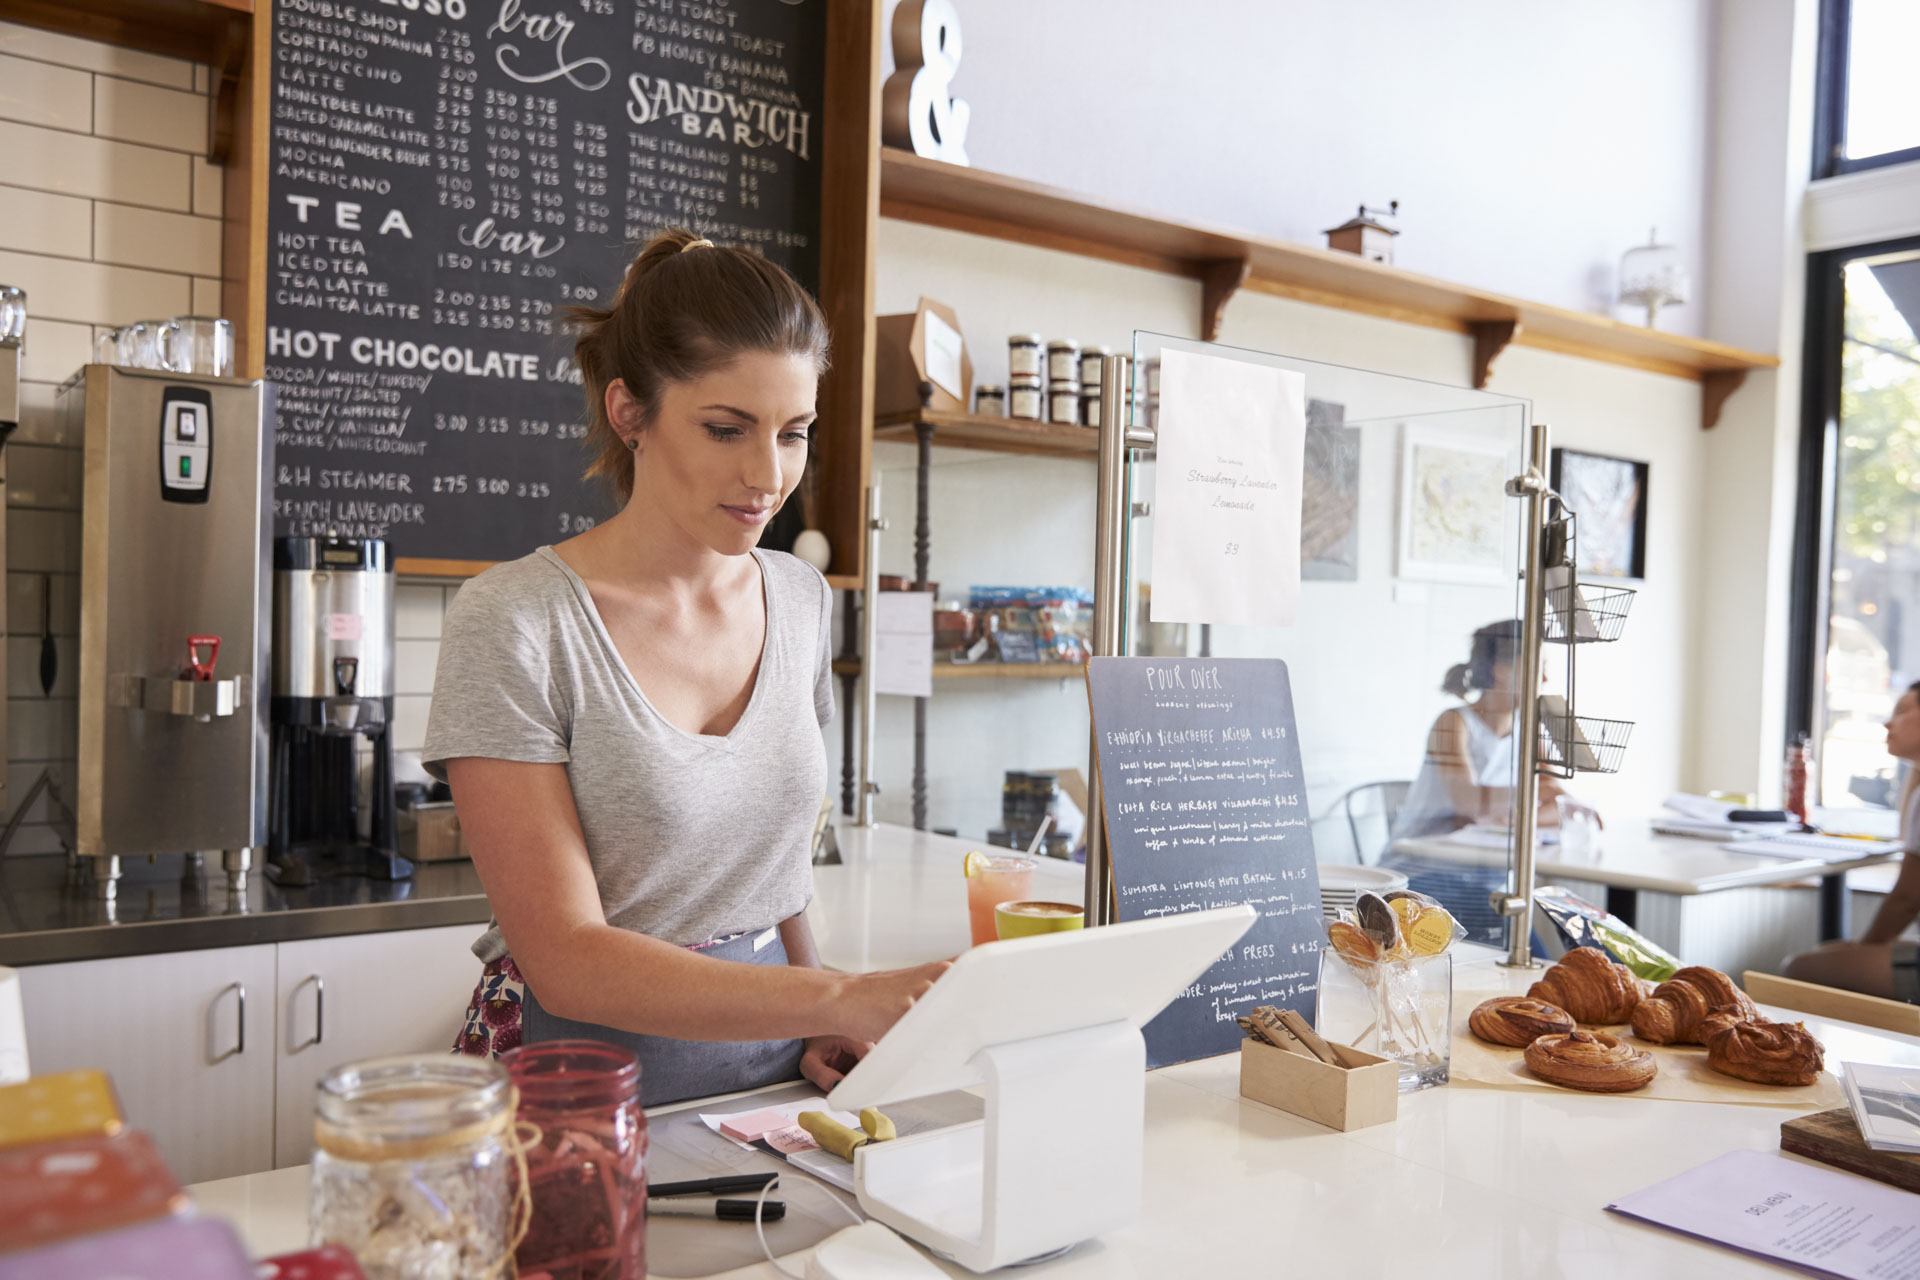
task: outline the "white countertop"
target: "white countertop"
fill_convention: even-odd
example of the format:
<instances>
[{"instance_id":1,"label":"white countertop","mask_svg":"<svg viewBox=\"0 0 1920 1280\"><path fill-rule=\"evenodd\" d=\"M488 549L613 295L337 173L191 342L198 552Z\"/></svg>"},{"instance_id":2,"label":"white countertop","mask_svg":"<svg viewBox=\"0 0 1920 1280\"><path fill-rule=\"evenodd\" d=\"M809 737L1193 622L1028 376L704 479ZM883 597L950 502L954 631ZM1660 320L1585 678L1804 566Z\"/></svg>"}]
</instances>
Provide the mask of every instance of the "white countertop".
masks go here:
<instances>
[{"instance_id":1,"label":"white countertop","mask_svg":"<svg viewBox=\"0 0 1920 1280\"><path fill-rule=\"evenodd\" d=\"M1617 820L1600 833L1600 852L1584 857L1569 857L1555 844L1540 846L1536 860L1537 876L1578 880L1615 887L1680 895L1693 895L1737 888L1783 884L1879 865L1898 856L1892 853L1869 853L1841 862L1826 862L1816 858L1786 858L1734 852L1715 840L1659 835L1645 819ZM1482 866L1507 866L1506 851L1476 846L1436 836L1397 840L1392 847L1395 852Z\"/></svg>"},{"instance_id":2,"label":"white countertop","mask_svg":"<svg viewBox=\"0 0 1920 1280\"><path fill-rule=\"evenodd\" d=\"M1607 1213L1604 1204L1740 1147L1774 1151L1790 1109L1448 1086L1402 1097L1398 1121L1344 1135L1239 1097L1237 1054L1152 1071L1147 1076L1144 1211L1138 1223L1017 1274L1051 1280L1289 1274L1353 1277L1472 1276L1479 1280L1573 1277L1696 1280L1726 1276L1779 1276L1779 1267ZM902 964L949 954L967 941L965 901L958 861L970 845L884 827L840 832L845 866L817 868L814 926L827 962L856 969ZM297 1249L306 1242L307 1170L294 1168L191 1187L201 1209L232 1219L256 1255ZM1920 1040L1807 1018L1835 1061L1852 1060L1920 1064ZM1460 992L1532 981L1496 967L1486 949L1461 948L1455 972ZM1071 899L1079 868L1043 868L1035 890ZM777 1276L764 1265L726 1274L739 1280Z\"/></svg>"}]
</instances>

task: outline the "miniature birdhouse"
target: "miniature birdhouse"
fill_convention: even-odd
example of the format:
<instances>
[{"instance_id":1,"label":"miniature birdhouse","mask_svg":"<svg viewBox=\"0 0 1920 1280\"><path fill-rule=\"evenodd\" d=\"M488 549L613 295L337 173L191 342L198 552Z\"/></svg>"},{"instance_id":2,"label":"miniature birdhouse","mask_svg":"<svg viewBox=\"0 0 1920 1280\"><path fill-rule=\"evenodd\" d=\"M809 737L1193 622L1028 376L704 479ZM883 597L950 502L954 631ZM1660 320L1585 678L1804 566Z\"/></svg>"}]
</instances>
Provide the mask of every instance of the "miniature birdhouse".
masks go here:
<instances>
[{"instance_id":1,"label":"miniature birdhouse","mask_svg":"<svg viewBox=\"0 0 1920 1280\"><path fill-rule=\"evenodd\" d=\"M1340 225L1325 231L1330 249L1351 253L1369 260L1391 265L1393 258L1393 239L1400 233L1380 219L1380 212L1361 205L1355 217ZM1397 212L1397 200L1390 203L1389 214Z\"/></svg>"}]
</instances>

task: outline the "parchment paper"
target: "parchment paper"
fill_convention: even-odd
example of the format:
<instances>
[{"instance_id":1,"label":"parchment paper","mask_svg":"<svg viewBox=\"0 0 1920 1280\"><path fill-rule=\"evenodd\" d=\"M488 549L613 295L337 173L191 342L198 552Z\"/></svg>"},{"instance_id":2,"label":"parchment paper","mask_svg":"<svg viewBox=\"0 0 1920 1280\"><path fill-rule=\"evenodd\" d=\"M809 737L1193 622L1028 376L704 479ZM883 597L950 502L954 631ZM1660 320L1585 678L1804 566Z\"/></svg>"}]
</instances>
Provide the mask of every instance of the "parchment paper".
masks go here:
<instances>
[{"instance_id":1,"label":"parchment paper","mask_svg":"<svg viewBox=\"0 0 1920 1280\"><path fill-rule=\"evenodd\" d=\"M1523 995L1540 973L1518 974L1492 966L1476 966L1471 969L1456 968L1450 1071L1450 1083L1463 1086L1556 1091L1594 1097L1647 1098L1748 1105L1769 1105L1809 1112L1847 1105L1837 1072L1839 1065L1830 1054L1823 1075L1813 1086L1765 1086L1711 1071L1703 1046L1655 1046L1632 1035L1630 1026L1587 1028L1602 1031L1654 1056L1659 1071L1646 1087L1621 1094L1594 1094L1544 1082L1526 1070L1521 1049L1485 1044L1468 1030L1468 1019L1475 1006L1495 995Z\"/></svg>"}]
</instances>

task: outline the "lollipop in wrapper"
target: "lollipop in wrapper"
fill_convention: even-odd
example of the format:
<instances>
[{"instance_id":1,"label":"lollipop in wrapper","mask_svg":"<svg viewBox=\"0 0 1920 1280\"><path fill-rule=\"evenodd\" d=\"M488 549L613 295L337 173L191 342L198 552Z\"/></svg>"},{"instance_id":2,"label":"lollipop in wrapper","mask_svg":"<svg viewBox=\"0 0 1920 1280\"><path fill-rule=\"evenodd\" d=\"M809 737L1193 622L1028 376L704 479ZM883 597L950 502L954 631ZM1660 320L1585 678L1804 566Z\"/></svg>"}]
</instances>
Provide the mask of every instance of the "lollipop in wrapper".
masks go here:
<instances>
[{"instance_id":1,"label":"lollipop in wrapper","mask_svg":"<svg viewBox=\"0 0 1920 1280\"><path fill-rule=\"evenodd\" d=\"M1409 951L1416 956L1438 955L1449 949L1455 941L1465 936L1466 931L1444 907L1427 895L1405 890L1395 890L1382 896L1398 917Z\"/></svg>"}]
</instances>

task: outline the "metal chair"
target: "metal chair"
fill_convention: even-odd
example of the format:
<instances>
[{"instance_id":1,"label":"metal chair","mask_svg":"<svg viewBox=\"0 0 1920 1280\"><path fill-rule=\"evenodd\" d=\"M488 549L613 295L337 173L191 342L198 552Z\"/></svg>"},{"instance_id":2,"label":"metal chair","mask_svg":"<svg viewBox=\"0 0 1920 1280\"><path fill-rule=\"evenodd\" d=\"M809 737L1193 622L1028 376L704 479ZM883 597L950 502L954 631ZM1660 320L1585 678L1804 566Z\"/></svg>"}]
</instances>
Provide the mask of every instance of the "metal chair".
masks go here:
<instances>
[{"instance_id":1,"label":"metal chair","mask_svg":"<svg viewBox=\"0 0 1920 1280\"><path fill-rule=\"evenodd\" d=\"M1398 814L1412 783L1398 780L1367 783L1351 788L1336 800L1335 807L1344 813L1357 861L1363 865L1376 863L1387 848Z\"/></svg>"}]
</instances>

